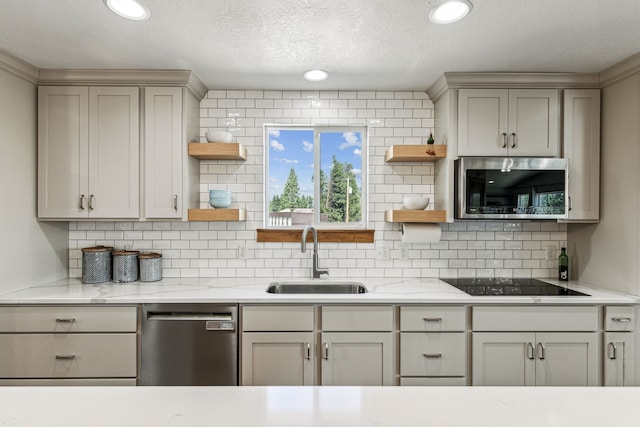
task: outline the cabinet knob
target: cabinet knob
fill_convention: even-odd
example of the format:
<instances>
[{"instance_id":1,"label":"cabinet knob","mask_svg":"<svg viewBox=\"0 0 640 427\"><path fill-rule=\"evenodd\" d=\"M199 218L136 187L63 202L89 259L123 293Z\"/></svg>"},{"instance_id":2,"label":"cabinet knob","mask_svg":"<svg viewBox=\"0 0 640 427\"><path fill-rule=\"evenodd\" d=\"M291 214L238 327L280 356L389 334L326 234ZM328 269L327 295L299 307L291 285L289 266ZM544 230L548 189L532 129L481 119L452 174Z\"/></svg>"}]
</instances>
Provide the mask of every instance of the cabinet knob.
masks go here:
<instances>
[{"instance_id":1,"label":"cabinet knob","mask_svg":"<svg viewBox=\"0 0 640 427\"><path fill-rule=\"evenodd\" d=\"M424 356L422 357L429 358L442 358L442 354L440 353L426 353L422 355Z\"/></svg>"},{"instance_id":2,"label":"cabinet knob","mask_svg":"<svg viewBox=\"0 0 640 427\"><path fill-rule=\"evenodd\" d=\"M93 203L94 199L94 195L90 195L88 204L89 210L94 210L94 206Z\"/></svg>"},{"instance_id":3,"label":"cabinet knob","mask_svg":"<svg viewBox=\"0 0 640 427\"><path fill-rule=\"evenodd\" d=\"M545 347L543 343L541 341L539 344L538 342L539 352L539 358L540 360L544 360L545 358Z\"/></svg>"},{"instance_id":4,"label":"cabinet knob","mask_svg":"<svg viewBox=\"0 0 640 427\"><path fill-rule=\"evenodd\" d=\"M74 318L57 318L55 319L56 323L73 323L77 320Z\"/></svg>"},{"instance_id":5,"label":"cabinet knob","mask_svg":"<svg viewBox=\"0 0 640 427\"><path fill-rule=\"evenodd\" d=\"M528 344L529 350L529 354L528 358L531 360L535 360L535 353L534 346L530 341Z\"/></svg>"},{"instance_id":6,"label":"cabinet knob","mask_svg":"<svg viewBox=\"0 0 640 427\"><path fill-rule=\"evenodd\" d=\"M307 360L311 360L311 345L310 343L306 343L306 358Z\"/></svg>"},{"instance_id":7,"label":"cabinet knob","mask_svg":"<svg viewBox=\"0 0 640 427\"><path fill-rule=\"evenodd\" d=\"M516 148L517 144L516 139L516 133L511 133L512 141L511 149L512 148Z\"/></svg>"},{"instance_id":8,"label":"cabinet knob","mask_svg":"<svg viewBox=\"0 0 640 427\"><path fill-rule=\"evenodd\" d=\"M437 317L431 318L425 317L424 316L423 321L428 322L441 322L442 320L442 318L440 317L435 318Z\"/></svg>"},{"instance_id":9,"label":"cabinet knob","mask_svg":"<svg viewBox=\"0 0 640 427\"><path fill-rule=\"evenodd\" d=\"M56 354L55 357L56 360L72 360L76 358L75 354L61 355Z\"/></svg>"},{"instance_id":10,"label":"cabinet knob","mask_svg":"<svg viewBox=\"0 0 640 427\"><path fill-rule=\"evenodd\" d=\"M505 132L502 133L503 139L503 144L502 148L507 148L507 133Z\"/></svg>"},{"instance_id":11,"label":"cabinet knob","mask_svg":"<svg viewBox=\"0 0 640 427\"><path fill-rule=\"evenodd\" d=\"M173 207L176 212L178 211L178 195L174 195L173 198Z\"/></svg>"},{"instance_id":12,"label":"cabinet knob","mask_svg":"<svg viewBox=\"0 0 640 427\"><path fill-rule=\"evenodd\" d=\"M79 199L79 209L84 211L85 209L84 204L84 200L85 196L86 195L82 194Z\"/></svg>"},{"instance_id":13,"label":"cabinet knob","mask_svg":"<svg viewBox=\"0 0 640 427\"><path fill-rule=\"evenodd\" d=\"M324 343L324 359L327 360L329 359L329 347L328 343Z\"/></svg>"},{"instance_id":14,"label":"cabinet knob","mask_svg":"<svg viewBox=\"0 0 640 427\"><path fill-rule=\"evenodd\" d=\"M632 321L632 319L628 317L611 317L612 321L627 323Z\"/></svg>"}]
</instances>

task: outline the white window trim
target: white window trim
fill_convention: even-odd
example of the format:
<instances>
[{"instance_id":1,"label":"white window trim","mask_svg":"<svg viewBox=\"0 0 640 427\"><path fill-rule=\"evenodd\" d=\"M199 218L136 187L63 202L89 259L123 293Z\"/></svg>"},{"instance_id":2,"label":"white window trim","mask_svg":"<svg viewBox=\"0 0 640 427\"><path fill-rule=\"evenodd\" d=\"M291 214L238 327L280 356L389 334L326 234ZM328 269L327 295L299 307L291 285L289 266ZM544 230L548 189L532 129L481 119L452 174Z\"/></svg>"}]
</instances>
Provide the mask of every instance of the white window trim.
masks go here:
<instances>
[{"instance_id":1,"label":"white window trim","mask_svg":"<svg viewBox=\"0 0 640 427\"><path fill-rule=\"evenodd\" d=\"M355 230L368 229L369 213L368 205L369 193L368 183L369 173L368 157L369 147L369 127L365 125L345 125L335 126L324 124L292 124L264 123L263 128L263 222L263 228L271 230L288 230L303 229L303 226L275 226L269 225L269 202L268 198L269 190L269 155L268 134L270 129L277 128L293 128L314 130L314 176L320 164L320 157L319 142L316 137L316 133L320 131L341 132L350 132L357 130L362 131L362 175L361 208L362 220L357 223L323 223L319 222L320 210L314 213L314 226L318 229ZM314 203L320 192L319 187L319 179L314 179Z\"/></svg>"}]
</instances>

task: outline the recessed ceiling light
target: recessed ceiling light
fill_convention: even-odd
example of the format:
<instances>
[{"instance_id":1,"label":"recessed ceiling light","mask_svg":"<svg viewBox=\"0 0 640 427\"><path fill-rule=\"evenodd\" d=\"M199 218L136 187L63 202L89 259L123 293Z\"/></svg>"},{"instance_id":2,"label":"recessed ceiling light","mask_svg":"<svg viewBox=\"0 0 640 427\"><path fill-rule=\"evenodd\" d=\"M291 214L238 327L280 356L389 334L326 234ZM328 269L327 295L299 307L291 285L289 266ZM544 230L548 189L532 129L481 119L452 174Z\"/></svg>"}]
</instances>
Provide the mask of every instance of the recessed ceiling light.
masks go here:
<instances>
[{"instance_id":1,"label":"recessed ceiling light","mask_svg":"<svg viewBox=\"0 0 640 427\"><path fill-rule=\"evenodd\" d=\"M440 3L432 9L429 15L429 19L434 23L439 24L448 24L456 22L464 18L472 9L472 5L470 1L464 0L447 0Z\"/></svg>"},{"instance_id":2,"label":"recessed ceiling light","mask_svg":"<svg viewBox=\"0 0 640 427\"><path fill-rule=\"evenodd\" d=\"M303 76L307 80L312 82L316 82L323 81L327 79L329 74L327 71L320 69L313 69L305 72Z\"/></svg>"},{"instance_id":3,"label":"recessed ceiling light","mask_svg":"<svg viewBox=\"0 0 640 427\"><path fill-rule=\"evenodd\" d=\"M105 5L113 12L127 19L134 20L148 20L150 17L150 12L148 8L138 0L104 0Z\"/></svg>"}]
</instances>

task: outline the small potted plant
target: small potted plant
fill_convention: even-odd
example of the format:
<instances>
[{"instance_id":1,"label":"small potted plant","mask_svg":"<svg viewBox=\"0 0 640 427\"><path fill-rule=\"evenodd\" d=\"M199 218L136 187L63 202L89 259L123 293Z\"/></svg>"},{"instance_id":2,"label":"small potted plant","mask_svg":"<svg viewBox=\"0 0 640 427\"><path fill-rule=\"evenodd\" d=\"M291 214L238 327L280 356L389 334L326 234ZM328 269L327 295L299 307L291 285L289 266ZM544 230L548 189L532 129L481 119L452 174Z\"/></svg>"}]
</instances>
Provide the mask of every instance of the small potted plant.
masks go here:
<instances>
[{"instance_id":1,"label":"small potted plant","mask_svg":"<svg viewBox=\"0 0 640 427\"><path fill-rule=\"evenodd\" d=\"M434 138L433 137L432 133L431 132L427 140L427 144L429 145L433 145L435 142Z\"/></svg>"}]
</instances>

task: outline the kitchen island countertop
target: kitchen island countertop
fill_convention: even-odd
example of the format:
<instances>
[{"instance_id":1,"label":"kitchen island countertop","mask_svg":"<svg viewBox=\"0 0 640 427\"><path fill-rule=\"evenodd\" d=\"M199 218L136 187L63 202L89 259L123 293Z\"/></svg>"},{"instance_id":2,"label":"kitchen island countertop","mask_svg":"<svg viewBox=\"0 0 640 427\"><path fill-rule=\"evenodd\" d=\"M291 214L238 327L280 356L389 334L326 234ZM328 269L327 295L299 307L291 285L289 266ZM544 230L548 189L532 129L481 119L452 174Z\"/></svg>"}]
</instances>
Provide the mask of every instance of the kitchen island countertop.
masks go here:
<instances>
[{"instance_id":1,"label":"kitchen island countertop","mask_svg":"<svg viewBox=\"0 0 640 427\"><path fill-rule=\"evenodd\" d=\"M157 282L107 283L95 285L82 284L80 280L71 278L38 286L32 286L8 292L0 292L0 304L106 304L173 303L246 303L289 304L296 303L383 304L439 303L450 304L609 304L619 305L640 303L640 297L609 292L578 282L569 282L569 288L591 295L587 296L471 296L436 278L415 279L389 278L384 279L358 278L348 279L364 283L370 291L365 294L348 295L340 294L270 294L264 291L268 285L277 279L259 278L244 279L232 278L195 278L167 279ZM557 280L541 279L557 285ZM324 282L347 279L331 279ZM296 279L279 279L284 281Z\"/></svg>"},{"instance_id":2,"label":"kitchen island countertop","mask_svg":"<svg viewBox=\"0 0 640 427\"><path fill-rule=\"evenodd\" d=\"M88 426L166 426L170 427L193 426L279 426L307 427L312 426L352 427L367 426L415 426L482 427L509 426L528 427L557 426L568 427L637 426L640 419L640 388L590 387L48 387L0 387L0 425L20 427L42 426L65 427Z\"/></svg>"}]
</instances>

